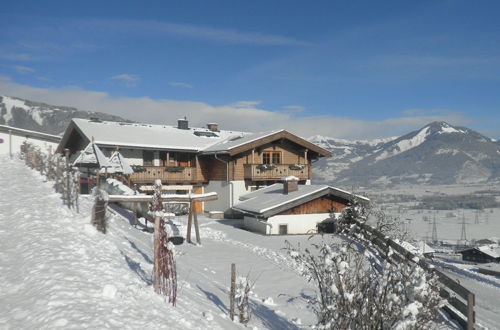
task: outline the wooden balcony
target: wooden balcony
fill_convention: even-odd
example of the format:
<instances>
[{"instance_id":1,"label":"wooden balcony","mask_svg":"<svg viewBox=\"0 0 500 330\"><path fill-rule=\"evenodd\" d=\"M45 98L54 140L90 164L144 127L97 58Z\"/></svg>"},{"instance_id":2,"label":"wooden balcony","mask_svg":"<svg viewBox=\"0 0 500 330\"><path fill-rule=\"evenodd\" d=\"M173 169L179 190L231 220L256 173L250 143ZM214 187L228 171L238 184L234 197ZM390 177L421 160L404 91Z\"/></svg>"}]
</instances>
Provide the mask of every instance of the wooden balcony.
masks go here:
<instances>
[{"instance_id":1,"label":"wooden balcony","mask_svg":"<svg viewBox=\"0 0 500 330\"><path fill-rule=\"evenodd\" d=\"M274 164L270 165L256 164L244 164L244 178L249 179L253 181L267 181L280 180L285 177L290 176L294 176L301 180L306 180L310 178L309 172L310 168L309 165L285 164Z\"/></svg>"},{"instance_id":2,"label":"wooden balcony","mask_svg":"<svg viewBox=\"0 0 500 330\"><path fill-rule=\"evenodd\" d=\"M134 183L153 183L157 179L161 179L163 183L192 183L199 182L197 175L197 168L193 167L181 167L183 168L176 167L154 166L142 166L146 170L142 172L136 172L130 176L130 180Z\"/></svg>"}]
</instances>

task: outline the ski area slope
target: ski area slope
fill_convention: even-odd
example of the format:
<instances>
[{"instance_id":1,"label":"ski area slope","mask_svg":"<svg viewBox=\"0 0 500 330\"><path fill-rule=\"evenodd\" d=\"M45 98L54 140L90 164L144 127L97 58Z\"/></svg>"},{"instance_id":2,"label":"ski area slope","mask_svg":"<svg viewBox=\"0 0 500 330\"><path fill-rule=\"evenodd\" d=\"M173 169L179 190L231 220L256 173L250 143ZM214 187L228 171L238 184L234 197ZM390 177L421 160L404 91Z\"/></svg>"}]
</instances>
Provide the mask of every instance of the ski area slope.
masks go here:
<instances>
[{"instance_id":1,"label":"ski area slope","mask_svg":"<svg viewBox=\"0 0 500 330\"><path fill-rule=\"evenodd\" d=\"M303 247L309 244L308 236L269 237L261 236L233 227L230 222L217 222L204 218L200 219L202 245L184 244L176 248L178 279L177 307L173 307L153 292L151 283L152 259L152 234L133 227L125 218L117 215L110 217L107 235L97 232L90 224L91 199L81 198L80 215L66 208L58 194L54 193L51 183L47 182L36 172L29 169L20 161L2 157L0 161L0 314L0 329L236 329L245 327L228 319L229 298L230 264L236 263L239 277L250 274L250 280L256 281L251 298L252 316L248 327L262 329L298 329L315 323L315 316L306 306L306 297L314 294L313 288L297 272L283 250L285 238Z\"/></svg>"}]
</instances>

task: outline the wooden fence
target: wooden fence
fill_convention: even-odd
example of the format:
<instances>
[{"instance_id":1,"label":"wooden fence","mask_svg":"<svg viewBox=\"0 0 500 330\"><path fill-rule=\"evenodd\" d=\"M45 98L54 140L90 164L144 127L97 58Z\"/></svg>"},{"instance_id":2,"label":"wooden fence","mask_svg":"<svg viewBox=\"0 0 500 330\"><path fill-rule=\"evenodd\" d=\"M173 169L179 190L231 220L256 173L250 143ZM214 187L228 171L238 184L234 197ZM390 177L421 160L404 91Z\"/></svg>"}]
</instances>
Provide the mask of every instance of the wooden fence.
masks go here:
<instances>
[{"instance_id":1,"label":"wooden fence","mask_svg":"<svg viewBox=\"0 0 500 330\"><path fill-rule=\"evenodd\" d=\"M440 290L441 297L447 300L448 305L444 305L443 309L465 329L470 330L474 329L475 319L474 305L475 305L475 294L430 264L424 257L415 255L411 252L407 250L399 244L371 226L355 220L356 225L365 233L376 246L384 258L388 258L389 247L398 253L390 256L397 262L406 259L416 263L427 271L433 273L437 276L439 281L442 286Z\"/></svg>"}]
</instances>

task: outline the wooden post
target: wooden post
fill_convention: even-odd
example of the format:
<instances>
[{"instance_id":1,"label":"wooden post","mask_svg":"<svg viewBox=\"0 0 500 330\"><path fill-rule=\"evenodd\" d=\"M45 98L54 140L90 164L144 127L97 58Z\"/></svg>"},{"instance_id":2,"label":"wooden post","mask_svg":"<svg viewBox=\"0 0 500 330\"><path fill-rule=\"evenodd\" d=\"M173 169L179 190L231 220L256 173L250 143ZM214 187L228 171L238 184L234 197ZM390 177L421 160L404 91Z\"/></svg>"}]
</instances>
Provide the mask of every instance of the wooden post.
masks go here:
<instances>
[{"instance_id":1,"label":"wooden post","mask_svg":"<svg viewBox=\"0 0 500 330\"><path fill-rule=\"evenodd\" d=\"M71 198L70 183L70 172L69 155L69 151L70 151L67 147L65 150L64 148L65 156L65 160L66 164L65 168L66 174L66 194L67 204L68 208L71 208L72 204Z\"/></svg>"},{"instance_id":2,"label":"wooden post","mask_svg":"<svg viewBox=\"0 0 500 330\"><path fill-rule=\"evenodd\" d=\"M155 217L154 230L154 276L153 280L154 286L154 290L156 293L160 293L160 251L161 247L160 242L160 224L161 218L159 217Z\"/></svg>"},{"instance_id":3,"label":"wooden post","mask_svg":"<svg viewBox=\"0 0 500 330\"><path fill-rule=\"evenodd\" d=\"M196 237L197 244L201 244L201 242L199 230L197 215L196 206L196 202L194 201L193 200L192 204L194 220L194 224Z\"/></svg>"},{"instance_id":4,"label":"wooden post","mask_svg":"<svg viewBox=\"0 0 500 330\"><path fill-rule=\"evenodd\" d=\"M252 164L255 164L255 149L256 148L252 149Z\"/></svg>"},{"instance_id":5,"label":"wooden post","mask_svg":"<svg viewBox=\"0 0 500 330\"><path fill-rule=\"evenodd\" d=\"M475 304L475 296L473 293L469 293L467 297L467 330L474 330L475 318L474 306Z\"/></svg>"},{"instance_id":6,"label":"wooden post","mask_svg":"<svg viewBox=\"0 0 500 330\"><path fill-rule=\"evenodd\" d=\"M189 203L188 226L187 229L187 237L186 239L188 243L191 243L191 236L192 218L193 209L192 207L193 203L191 200Z\"/></svg>"},{"instance_id":7,"label":"wooden post","mask_svg":"<svg viewBox=\"0 0 500 330\"><path fill-rule=\"evenodd\" d=\"M236 284L236 267L234 263L232 263L231 266L231 277L230 296L230 319L234 322L235 306Z\"/></svg>"}]
</instances>

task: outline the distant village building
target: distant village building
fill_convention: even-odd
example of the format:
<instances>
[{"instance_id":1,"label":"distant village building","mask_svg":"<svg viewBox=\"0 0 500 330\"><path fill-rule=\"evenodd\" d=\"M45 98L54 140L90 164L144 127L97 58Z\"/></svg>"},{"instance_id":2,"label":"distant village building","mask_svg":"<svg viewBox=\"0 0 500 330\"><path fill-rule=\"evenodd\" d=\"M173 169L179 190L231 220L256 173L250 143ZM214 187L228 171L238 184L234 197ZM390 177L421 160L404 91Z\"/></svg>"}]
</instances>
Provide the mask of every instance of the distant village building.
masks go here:
<instances>
[{"instance_id":1,"label":"distant village building","mask_svg":"<svg viewBox=\"0 0 500 330\"><path fill-rule=\"evenodd\" d=\"M460 251L463 261L468 261L482 263L496 262L500 262L500 246L497 244L491 244L489 245L484 245L467 249Z\"/></svg>"},{"instance_id":2,"label":"distant village building","mask_svg":"<svg viewBox=\"0 0 500 330\"><path fill-rule=\"evenodd\" d=\"M361 196L354 195L346 191L325 185L299 185L297 178L289 178L283 181L239 197L241 202L233 206L233 209L244 214L244 227L248 230L267 235L306 234L312 234L320 232L333 232L336 218L354 197L361 202L368 203L368 199Z\"/></svg>"},{"instance_id":3,"label":"distant village building","mask_svg":"<svg viewBox=\"0 0 500 330\"><path fill-rule=\"evenodd\" d=\"M73 119L66 130L58 147L58 151L68 148L72 156L85 148L93 139L102 152L108 157L119 147L120 154L135 171L128 178L130 185L137 185L143 192L148 192L155 179L161 179L165 189L170 186L179 191L189 190L194 193L217 192L219 197L217 201L201 205L198 213L205 211L223 211L229 214L240 196L252 191L278 182L284 177L292 175L298 178L300 185L310 184L312 173L312 162L322 157L329 157L332 153L285 130L260 133L250 133L222 130L216 123L209 123L206 128L191 128L187 119L179 119L176 126L110 122L96 119Z\"/></svg>"}]
</instances>

